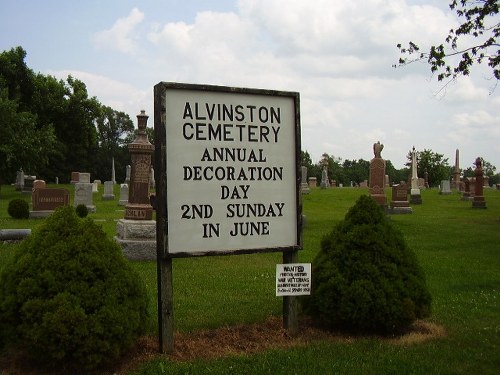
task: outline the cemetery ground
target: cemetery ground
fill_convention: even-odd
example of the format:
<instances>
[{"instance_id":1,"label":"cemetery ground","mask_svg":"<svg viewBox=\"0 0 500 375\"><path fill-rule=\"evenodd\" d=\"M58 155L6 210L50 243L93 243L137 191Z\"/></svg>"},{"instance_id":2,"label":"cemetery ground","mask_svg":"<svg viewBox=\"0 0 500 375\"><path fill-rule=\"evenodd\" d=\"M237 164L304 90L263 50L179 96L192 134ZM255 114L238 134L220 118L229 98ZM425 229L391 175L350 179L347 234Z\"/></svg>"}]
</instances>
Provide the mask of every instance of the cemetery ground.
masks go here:
<instances>
[{"instance_id":1,"label":"cemetery ground","mask_svg":"<svg viewBox=\"0 0 500 375\"><path fill-rule=\"evenodd\" d=\"M437 189L421 190L423 205L413 205L413 214L391 216L392 225L402 231L409 247L415 252L424 270L433 299L431 317L424 322L419 322L411 332L400 337L352 336L335 332L321 332L302 319L300 335L291 339L281 327L282 299L275 296L275 266L282 261L280 253L174 259L174 298L175 352L171 355L157 354L156 262L131 262L146 283L150 299L150 317L146 324L148 333L131 353L107 372L123 374L310 374L338 373L343 374L497 374L500 370L500 191L488 188L484 192L487 209L473 209L470 201L462 201L459 194L439 195ZM303 210L306 217L306 225L303 233L304 245L299 254L300 263L311 262L318 251L321 239L345 214L361 194L368 194L368 190L359 188L336 188L323 190L318 188L303 196ZM110 238L116 234L116 220L123 218L123 208L117 201L102 201L102 185L93 198L98 211L88 215L101 225ZM9 186L2 186L0 194L0 229L35 228L43 219L14 220L7 215L8 201L19 196L29 199ZM0 354L0 374L43 374L16 354L8 351ZM10 257L15 244L0 242L0 271ZM67 185L69 192L74 187Z\"/></svg>"}]
</instances>

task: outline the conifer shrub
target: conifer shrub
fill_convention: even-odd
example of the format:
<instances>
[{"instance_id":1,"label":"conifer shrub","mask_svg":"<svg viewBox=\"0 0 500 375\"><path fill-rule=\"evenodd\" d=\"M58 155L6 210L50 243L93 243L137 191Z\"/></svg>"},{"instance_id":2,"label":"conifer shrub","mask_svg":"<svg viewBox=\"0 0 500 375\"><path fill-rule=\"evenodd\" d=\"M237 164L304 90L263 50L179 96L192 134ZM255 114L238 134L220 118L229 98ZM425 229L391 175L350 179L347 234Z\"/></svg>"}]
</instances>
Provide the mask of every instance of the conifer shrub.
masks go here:
<instances>
[{"instance_id":1,"label":"conifer shrub","mask_svg":"<svg viewBox=\"0 0 500 375\"><path fill-rule=\"evenodd\" d=\"M10 201L8 205L8 213L12 218L19 219L28 219L29 217L29 203L26 201L20 198L15 198Z\"/></svg>"},{"instance_id":2,"label":"conifer shrub","mask_svg":"<svg viewBox=\"0 0 500 375\"><path fill-rule=\"evenodd\" d=\"M80 204L76 206L75 210L77 215L81 218L85 218L88 214L88 209L86 205L84 204Z\"/></svg>"},{"instance_id":3,"label":"conifer shrub","mask_svg":"<svg viewBox=\"0 0 500 375\"><path fill-rule=\"evenodd\" d=\"M403 332L415 319L428 317L430 313L431 299L422 270L418 263L415 255L408 247L402 235L388 220L383 211L371 197L365 195L360 197L356 203L347 213L344 219L340 222L322 239L320 251L312 263L312 290L311 295L303 299L304 311L320 325L328 329L336 329L356 333L393 334Z\"/></svg>"},{"instance_id":4,"label":"conifer shrub","mask_svg":"<svg viewBox=\"0 0 500 375\"><path fill-rule=\"evenodd\" d=\"M67 206L56 209L35 232L19 245L12 262L5 266L0 277L0 344L21 348L40 364L51 366L56 365L69 373L79 370L85 372L102 366L118 358L135 343L136 338L142 333L147 315L147 299L145 287L139 277L124 258L118 245L106 236L102 229L91 220L79 218L72 207Z\"/></svg>"}]
</instances>

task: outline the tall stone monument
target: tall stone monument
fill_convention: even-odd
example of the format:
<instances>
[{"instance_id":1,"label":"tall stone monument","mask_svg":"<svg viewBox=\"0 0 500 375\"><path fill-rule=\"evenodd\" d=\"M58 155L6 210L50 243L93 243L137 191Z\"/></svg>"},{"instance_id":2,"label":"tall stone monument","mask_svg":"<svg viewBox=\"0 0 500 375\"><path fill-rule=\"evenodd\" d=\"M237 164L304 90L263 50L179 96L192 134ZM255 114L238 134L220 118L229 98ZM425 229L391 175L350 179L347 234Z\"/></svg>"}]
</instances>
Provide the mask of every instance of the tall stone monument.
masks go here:
<instances>
[{"instance_id":1,"label":"tall stone monument","mask_svg":"<svg viewBox=\"0 0 500 375\"><path fill-rule=\"evenodd\" d=\"M459 158L459 149L456 149L455 165L454 167L453 178L451 184L451 188L454 189L459 189L460 183L460 177Z\"/></svg>"},{"instance_id":2,"label":"tall stone monument","mask_svg":"<svg viewBox=\"0 0 500 375\"><path fill-rule=\"evenodd\" d=\"M148 140L145 130L147 126L148 117L143 109L137 117L138 121L138 132L134 141L128 145L131 156L131 173L130 178L128 202L125 207L125 218L118 221L117 226L117 235L114 239L121 245L124 254L127 258L139 260L147 259L152 260L156 259L156 223L152 218L153 209L150 203L149 194L151 162L151 157L155 147Z\"/></svg>"},{"instance_id":3,"label":"tall stone monument","mask_svg":"<svg viewBox=\"0 0 500 375\"><path fill-rule=\"evenodd\" d=\"M309 186L307 182L307 168L306 166L302 166L301 169L301 193L304 194L309 194L310 190Z\"/></svg>"},{"instance_id":4,"label":"tall stone monument","mask_svg":"<svg viewBox=\"0 0 500 375\"><path fill-rule=\"evenodd\" d=\"M324 155L324 157L322 161L323 168L322 171L322 177L320 185L321 188L324 189L328 188L330 186L329 182L328 171L328 159L326 155Z\"/></svg>"},{"instance_id":5,"label":"tall stone monument","mask_svg":"<svg viewBox=\"0 0 500 375\"><path fill-rule=\"evenodd\" d=\"M474 172L475 174L475 191L472 203L472 208L486 208L486 204L485 199L483 193L483 175L482 160L479 156L475 161L476 168Z\"/></svg>"},{"instance_id":6,"label":"tall stone monument","mask_svg":"<svg viewBox=\"0 0 500 375\"><path fill-rule=\"evenodd\" d=\"M385 194L384 188L385 184L385 169L386 165L385 161L381 156L381 152L384 146L379 141L373 145L374 157L370 163L369 188L370 196L385 210L387 210L387 200Z\"/></svg>"},{"instance_id":7,"label":"tall stone monument","mask_svg":"<svg viewBox=\"0 0 500 375\"><path fill-rule=\"evenodd\" d=\"M112 184L116 184L115 169L114 156L112 159L112 170L111 175L112 173L111 180L114 183Z\"/></svg>"},{"instance_id":8,"label":"tall stone monument","mask_svg":"<svg viewBox=\"0 0 500 375\"><path fill-rule=\"evenodd\" d=\"M415 147L413 147L412 152L412 165L411 170L412 174L411 179L410 202L410 203L415 204L422 204L421 194L420 191L417 170L417 160Z\"/></svg>"}]
</instances>

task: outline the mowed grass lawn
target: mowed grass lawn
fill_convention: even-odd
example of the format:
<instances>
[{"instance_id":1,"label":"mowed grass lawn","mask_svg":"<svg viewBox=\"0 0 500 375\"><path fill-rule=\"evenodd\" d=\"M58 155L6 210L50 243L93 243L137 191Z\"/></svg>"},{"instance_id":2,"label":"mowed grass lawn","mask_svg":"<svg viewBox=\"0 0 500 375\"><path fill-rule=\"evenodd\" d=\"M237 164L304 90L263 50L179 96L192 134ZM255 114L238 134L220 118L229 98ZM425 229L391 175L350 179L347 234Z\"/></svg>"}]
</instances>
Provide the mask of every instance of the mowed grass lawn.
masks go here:
<instances>
[{"instance_id":1,"label":"mowed grass lawn","mask_svg":"<svg viewBox=\"0 0 500 375\"><path fill-rule=\"evenodd\" d=\"M416 254L424 270L433 299L431 322L443 328L445 334L427 341L409 343L404 345L391 343L378 337L357 337L350 340L317 340L306 345L289 349L275 349L251 355L235 355L215 360L197 360L190 362L173 362L166 359L155 359L144 364L133 374L402 374L500 374L500 190L485 189L487 209L473 209L471 202L462 201L459 194L439 195L436 189L422 190L423 205L413 205L413 214L389 216L393 225L403 232L409 246ZM174 259L174 321L176 331L184 333L245 323L260 323L272 316L280 316L282 312L282 299L275 296L275 266L281 262L281 253L264 254L180 259ZM368 189L339 188L326 190L313 189L310 194L303 196L303 206L306 217L306 226L303 233L304 248L299 255L299 262L311 262L317 253L322 236L338 222L361 194L368 194ZM101 201L102 190L93 197L98 212L88 215L101 224L110 237L115 236L116 220L123 217L123 207L118 206L119 191L115 191L116 201ZM156 262L131 262L147 285L151 301L151 318L145 323L150 336L157 335L156 284ZM2 186L0 197L0 228L35 228L42 220L14 220L7 216L8 200L22 195L9 186ZM14 245L0 243L0 268L9 260Z\"/></svg>"}]
</instances>

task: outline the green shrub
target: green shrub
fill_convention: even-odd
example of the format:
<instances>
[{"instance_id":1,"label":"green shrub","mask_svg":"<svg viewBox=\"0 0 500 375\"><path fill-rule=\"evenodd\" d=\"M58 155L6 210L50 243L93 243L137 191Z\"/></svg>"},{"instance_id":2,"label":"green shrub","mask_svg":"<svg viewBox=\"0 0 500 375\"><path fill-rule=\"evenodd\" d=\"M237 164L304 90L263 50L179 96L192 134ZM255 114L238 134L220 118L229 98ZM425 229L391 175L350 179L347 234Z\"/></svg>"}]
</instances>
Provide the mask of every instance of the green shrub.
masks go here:
<instances>
[{"instance_id":1,"label":"green shrub","mask_svg":"<svg viewBox=\"0 0 500 375\"><path fill-rule=\"evenodd\" d=\"M87 206L83 204L78 204L76 208L76 214L81 218L85 218L88 214L88 210Z\"/></svg>"},{"instance_id":2,"label":"green shrub","mask_svg":"<svg viewBox=\"0 0 500 375\"><path fill-rule=\"evenodd\" d=\"M19 219L25 219L29 218L29 206L28 202L20 198L17 198L10 201L8 207L8 213L12 218Z\"/></svg>"},{"instance_id":3,"label":"green shrub","mask_svg":"<svg viewBox=\"0 0 500 375\"><path fill-rule=\"evenodd\" d=\"M338 223L329 234L322 239L321 248L312 265L312 295L303 300L305 312L310 315L321 325L330 329L338 329L358 333L380 333L384 334L397 333L408 327L415 319L425 317L430 314L431 297L428 291L423 273L414 254L407 246L401 233L393 228L380 207L371 197L365 195L360 197L356 203L347 213L344 220Z\"/></svg>"},{"instance_id":4,"label":"green shrub","mask_svg":"<svg viewBox=\"0 0 500 375\"><path fill-rule=\"evenodd\" d=\"M88 219L77 218L74 208L67 206L58 209L29 237L20 244L12 262L6 265L0 277L0 343L17 346L26 350L32 358L43 364L60 366L66 371L81 369L89 371L116 359L132 346L138 336L142 333L147 316L147 300L145 286L124 258L118 245L107 237L101 228Z\"/></svg>"}]
</instances>

